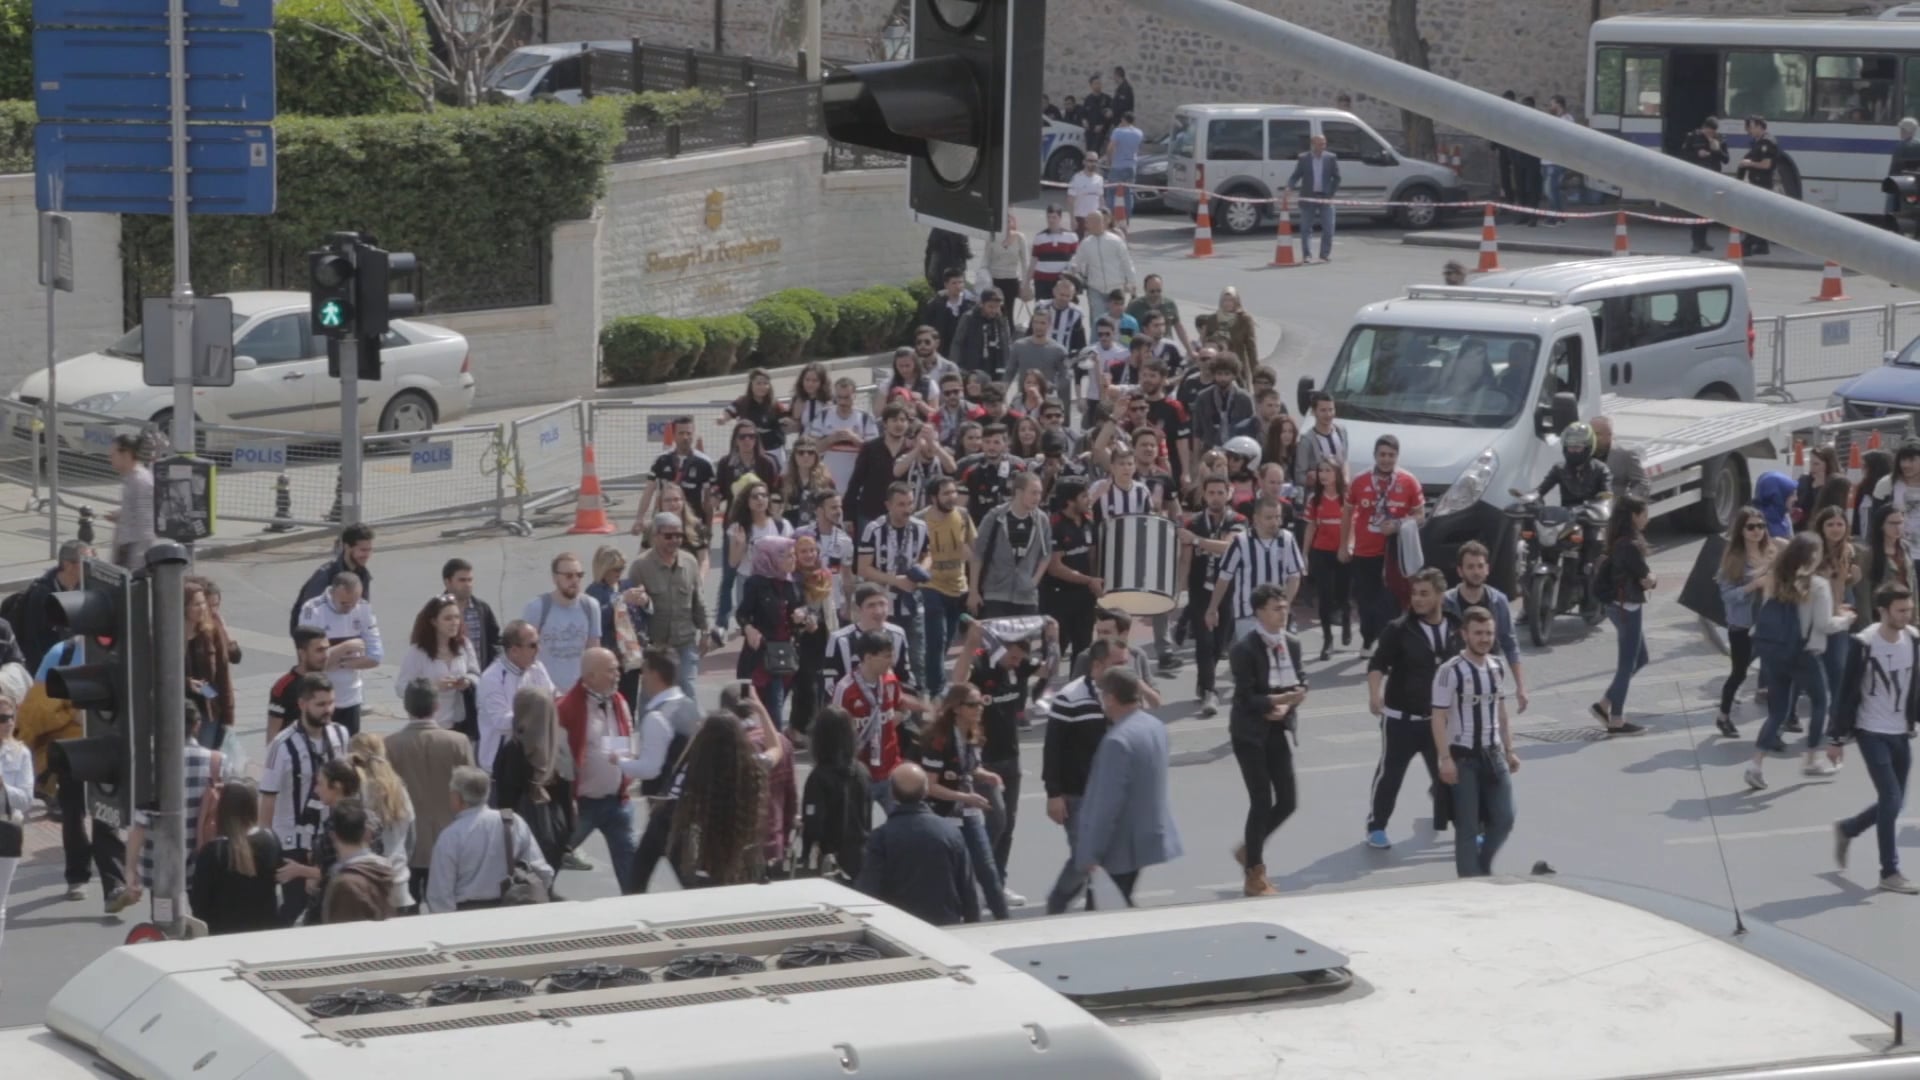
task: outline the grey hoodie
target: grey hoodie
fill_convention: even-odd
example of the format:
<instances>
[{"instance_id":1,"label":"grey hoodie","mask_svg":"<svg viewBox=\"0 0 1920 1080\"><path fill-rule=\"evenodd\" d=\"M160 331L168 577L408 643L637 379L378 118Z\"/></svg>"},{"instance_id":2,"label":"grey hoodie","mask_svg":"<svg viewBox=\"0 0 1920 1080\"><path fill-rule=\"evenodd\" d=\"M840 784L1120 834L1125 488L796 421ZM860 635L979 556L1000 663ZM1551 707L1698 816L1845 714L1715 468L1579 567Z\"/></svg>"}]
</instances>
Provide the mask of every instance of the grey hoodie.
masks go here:
<instances>
[{"instance_id":1,"label":"grey hoodie","mask_svg":"<svg viewBox=\"0 0 1920 1080\"><path fill-rule=\"evenodd\" d=\"M974 552L981 565L980 594L984 600L1031 605L1038 605L1038 591L1035 579L1040 569L1051 557L1051 525L1047 514L1036 507L1031 516L1034 526L1033 535L1023 554L1015 552L1010 542L1006 520L1013 510L1010 502L992 508L980 522Z\"/></svg>"}]
</instances>

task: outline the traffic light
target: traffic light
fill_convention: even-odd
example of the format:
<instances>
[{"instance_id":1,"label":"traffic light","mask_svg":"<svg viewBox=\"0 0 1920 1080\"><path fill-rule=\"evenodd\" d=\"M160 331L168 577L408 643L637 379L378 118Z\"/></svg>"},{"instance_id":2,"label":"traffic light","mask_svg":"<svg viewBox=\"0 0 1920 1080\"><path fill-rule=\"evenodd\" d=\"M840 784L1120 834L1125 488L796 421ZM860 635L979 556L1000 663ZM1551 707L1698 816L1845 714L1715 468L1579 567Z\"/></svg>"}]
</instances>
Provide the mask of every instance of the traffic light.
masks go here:
<instances>
[{"instance_id":1,"label":"traffic light","mask_svg":"<svg viewBox=\"0 0 1920 1080\"><path fill-rule=\"evenodd\" d=\"M50 764L63 780L86 783L91 816L120 828L130 824L133 807L151 804L157 799L152 704L152 656L147 607L148 581L105 561L88 559L83 589L54 594L53 622L56 635L82 638L80 663L53 668L47 676L48 697L71 702L84 715L84 736L53 743Z\"/></svg>"},{"instance_id":2,"label":"traffic light","mask_svg":"<svg viewBox=\"0 0 1920 1080\"><path fill-rule=\"evenodd\" d=\"M1045 0L912 0L912 60L855 65L823 81L822 110L828 134L841 142L910 155L909 205L917 221L951 229L1001 233L1009 204L1039 196Z\"/></svg>"},{"instance_id":3,"label":"traffic light","mask_svg":"<svg viewBox=\"0 0 1920 1080\"><path fill-rule=\"evenodd\" d=\"M360 245L357 252L356 303L360 340L358 352L358 375L360 379L380 380L382 371L381 356L382 340L389 330L392 319L409 317L418 311L418 303L413 293L390 293L393 276L413 273L417 268L417 258L411 253L385 251L368 240Z\"/></svg>"},{"instance_id":4,"label":"traffic light","mask_svg":"<svg viewBox=\"0 0 1920 1080\"><path fill-rule=\"evenodd\" d=\"M350 337L355 333L358 321L355 300L356 271L353 246L335 241L326 249L308 252L312 333L332 338Z\"/></svg>"}]
</instances>

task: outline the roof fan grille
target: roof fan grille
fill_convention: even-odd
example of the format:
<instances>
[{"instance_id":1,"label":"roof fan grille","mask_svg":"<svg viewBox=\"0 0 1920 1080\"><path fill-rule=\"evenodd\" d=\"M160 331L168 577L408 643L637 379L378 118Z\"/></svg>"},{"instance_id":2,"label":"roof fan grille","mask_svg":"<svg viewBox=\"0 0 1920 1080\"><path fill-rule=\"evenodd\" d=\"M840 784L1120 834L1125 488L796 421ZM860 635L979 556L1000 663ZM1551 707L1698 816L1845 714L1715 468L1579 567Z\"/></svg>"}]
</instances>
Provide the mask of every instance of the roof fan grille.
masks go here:
<instances>
[{"instance_id":1,"label":"roof fan grille","mask_svg":"<svg viewBox=\"0 0 1920 1080\"><path fill-rule=\"evenodd\" d=\"M412 1008L414 1004L409 998L391 992L357 987L318 996L307 1003L306 1008L311 1015L323 1019L399 1011Z\"/></svg>"},{"instance_id":2,"label":"roof fan grille","mask_svg":"<svg viewBox=\"0 0 1920 1080\"><path fill-rule=\"evenodd\" d=\"M845 925L837 915L829 912L821 912L726 922L708 922L675 927L662 931L667 938L677 940L748 934L770 933L804 929L833 928Z\"/></svg>"},{"instance_id":3,"label":"roof fan grille","mask_svg":"<svg viewBox=\"0 0 1920 1080\"><path fill-rule=\"evenodd\" d=\"M247 972L254 978L265 983L290 982L352 974L363 974L437 965L445 961L431 952L324 965L308 965L252 968Z\"/></svg>"},{"instance_id":4,"label":"roof fan grille","mask_svg":"<svg viewBox=\"0 0 1920 1080\"><path fill-rule=\"evenodd\" d=\"M590 1016L600 1016L738 1001L756 997L753 991L740 987L730 987L722 989L664 996L640 997L591 1005L543 1008L540 1015L547 1019L563 1019Z\"/></svg>"},{"instance_id":5,"label":"roof fan grille","mask_svg":"<svg viewBox=\"0 0 1920 1080\"><path fill-rule=\"evenodd\" d=\"M677 958L668 964L663 977L668 981L683 981L758 973L765 970L766 964L759 959L741 954L715 951Z\"/></svg>"},{"instance_id":6,"label":"roof fan grille","mask_svg":"<svg viewBox=\"0 0 1920 1080\"><path fill-rule=\"evenodd\" d=\"M448 955L457 960L466 961L509 959L553 953L607 950L656 943L662 939L657 935L643 930L573 938L551 939L531 942L467 947L449 950Z\"/></svg>"},{"instance_id":7,"label":"roof fan grille","mask_svg":"<svg viewBox=\"0 0 1920 1080\"><path fill-rule=\"evenodd\" d=\"M518 980L484 976L472 976L463 979L436 983L428 988L428 1005L443 1006L502 1001L532 995L532 988L526 983Z\"/></svg>"},{"instance_id":8,"label":"roof fan grille","mask_svg":"<svg viewBox=\"0 0 1920 1080\"><path fill-rule=\"evenodd\" d=\"M931 980L942 977L940 972L929 968L914 968L908 969L861 974L851 972L847 975L833 978L820 978L783 986L780 993L787 994L829 992Z\"/></svg>"},{"instance_id":9,"label":"roof fan grille","mask_svg":"<svg viewBox=\"0 0 1920 1080\"><path fill-rule=\"evenodd\" d=\"M542 1018L532 1012L515 1011L502 1013L479 1014L425 1021L419 1023L386 1027L346 1028L335 1032L341 1039L364 1040L376 1038L439 1033L450 1031L535 1022Z\"/></svg>"},{"instance_id":10,"label":"roof fan grille","mask_svg":"<svg viewBox=\"0 0 1920 1080\"><path fill-rule=\"evenodd\" d=\"M652 982L652 978L643 970L628 966L600 963L592 963L556 971L546 978L547 993L562 993L644 985Z\"/></svg>"},{"instance_id":11,"label":"roof fan grille","mask_svg":"<svg viewBox=\"0 0 1920 1080\"><path fill-rule=\"evenodd\" d=\"M881 960L881 953L871 946L859 943L827 940L791 945L782 950L777 961L777 968L784 969L810 968Z\"/></svg>"}]
</instances>

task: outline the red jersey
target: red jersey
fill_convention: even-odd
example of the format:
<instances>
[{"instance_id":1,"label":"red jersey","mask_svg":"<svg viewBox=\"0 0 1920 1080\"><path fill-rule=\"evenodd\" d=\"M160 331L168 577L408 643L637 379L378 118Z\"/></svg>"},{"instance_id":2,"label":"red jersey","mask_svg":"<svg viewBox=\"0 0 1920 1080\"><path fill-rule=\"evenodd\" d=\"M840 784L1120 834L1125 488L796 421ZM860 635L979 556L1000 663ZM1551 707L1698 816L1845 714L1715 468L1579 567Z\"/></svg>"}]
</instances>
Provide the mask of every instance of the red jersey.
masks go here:
<instances>
[{"instance_id":1,"label":"red jersey","mask_svg":"<svg viewBox=\"0 0 1920 1080\"><path fill-rule=\"evenodd\" d=\"M1344 504L1339 498L1323 496L1316 499L1309 497L1308 505L1310 519L1314 525L1312 549L1318 551L1337 552L1341 539Z\"/></svg>"},{"instance_id":2,"label":"red jersey","mask_svg":"<svg viewBox=\"0 0 1920 1080\"><path fill-rule=\"evenodd\" d=\"M1379 557L1385 555L1386 534L1380 528L1388 520L1405 518L1424 506L1424 495L1418 482L1410 473L1396 468L1389 481L1382 482L1376 470L1368 470L1349 484L1348 502L1353 508L1355 518L1353 552L1356 557Z\"/></svg>"},{"instance_id":3,"label":"red jersey","mask_svg":"<svg viewBox=\"0 0 1920 1080\"><path fill-rule=\"evenodd\" d=\"M877 686L863 681L857 669L840 679L835 686L832 703L848 712L854 723L858 748L857 759L866 765L873 780L885 779L901 761L897 730L901 704L901 688L897 677L889 670Z\"/></svg>"}]
</instances>

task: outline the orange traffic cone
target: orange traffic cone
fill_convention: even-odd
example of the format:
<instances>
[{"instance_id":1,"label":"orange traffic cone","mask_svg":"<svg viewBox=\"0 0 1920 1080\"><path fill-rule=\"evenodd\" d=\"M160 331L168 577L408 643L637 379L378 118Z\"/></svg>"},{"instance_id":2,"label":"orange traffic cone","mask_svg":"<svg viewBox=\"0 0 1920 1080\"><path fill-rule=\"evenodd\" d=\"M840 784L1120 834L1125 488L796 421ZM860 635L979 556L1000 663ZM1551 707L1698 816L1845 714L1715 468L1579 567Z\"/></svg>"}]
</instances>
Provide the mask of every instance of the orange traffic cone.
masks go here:
<instances>
[{"instance_id":1,"label":"orange traffic cone","mask_svg":"<svg viewBox=\"0 0 1920 1080\"><path fill-rule=\"evenodd\" d=\"M1793 445L1793 450L1791 474L1796 480L1806 474L1806 446L1804 438L1795 437Z\"/></svg>"},{"instance_id":2,"label":"orange traffic cone","mask_svg":"<svg viewBox=\"0 0 1920 1080\"><path fill-rule=\"evenodd\" d=\"M1863 458L1861 446L1858 441L1852 441L1850 449L1848 468L1848 476L1849 482L1856 485L1860 483L1863 472Z\"/></svg>"},{"instance_id":3,"label":"orange traffic cone","mask_svg":"<svg viewBox=\"0 0 1920 1080\"><path fill-rule=\"evenodd\" d=\"M1205 182L1204 165L1197 165L1197 185L1199 196L1192 250L1189 257L1198 258L1211 257L1214 253L1213 248L1209 196Z\"/></svg>"},{"instance_id":4,"label":"orange traffic cone","mask_svg":"<svg viewBox=\"0 0 1920 1080\"><path fill-rule=\"evenodd\" d=\"M1879 450L1882 446L1882 441L1881 432L1876 429L1870 431L1867 444L1867 450Z\"/></svg>"},{"instance_id":5,"label":"orange traffic cone","mask_svg":"<svg viewBox=\"0 0 1920 1080\"><path fill-rule=\"evenodd\" d=\"M1496 211L1493 203L1487 203L1484 208L1482 234L1479 249L1479 259L1476 271L1482 273L1500 270L1499 266L1496 227Z\"/></svg>"},{"instance_id":6,"label":"orange traffic cone","mask_svg":"<svg viewBox=\"0 0 1920 1080\"><path fill-rule=\"evenodd\" d=\"M1127 198L1127 185L1118 183L1115 188L1112 212L1112 228L1124 235L1128 225Z\"/></svg>"},{"instance_id":7,"label":"orange traffic cone","mask_svg":"<svg viewBox=\"0 0 1920 1080\"><path fill-rule=\"evenodd\" d=\"M1631 254L1629 247L1627 217L1625 211L1617 212L1613 249L1612 253L1614 257L1625 257Z\"/></svg>"},{"instance_id":8,"label":"orange traffic cone","mask_svg":"<svg viewBox=\"0 0 1920 1080\"><path fill-rule=\"evenodd\" d=\"M568 531L570 535L587 534L610 534L616 531L605 510L605 502L598 477L593 447L590 442L583 444L583 471L576 502L576 520Z\"/></svg>"},{"instance_id":9,"label":"orange traffic cone","mask_svg":"<svg viewBox=\"0 0 1920 1080\"><path fill-rule=\"evenodd\" d=\"M1273 260L1269 265L1275 268L1288 268L1301 265L1294 252L1290 210L1290 192L1283 192L1279 212L1279 221L1277 229L1276 252Z\"/></svg>"},{"instance_id":10,"label":"orange traffic cone","mask_svg":"<svg viewBox=\"0 0 1920 1080\"><path fill-rule=\"evenodd\" d=\"M1842 270L1839 264L1831 260L1826 260L1818 293L1810 298L1814 301L1843 301L1851 299L1843 292Z\"/></svg>"},{"instance_id":11,"label":"orange traffic cone","mask_svg":"<svg viewBox=\"0 0 1920 1080\"><path fill-rule=\"evenodd\" d=\"M1725 255L1726 259L1737 264L1743 261L1742 235L1740 230L1729 226L1728 242Z\"/></svg>"}]
</instances>

